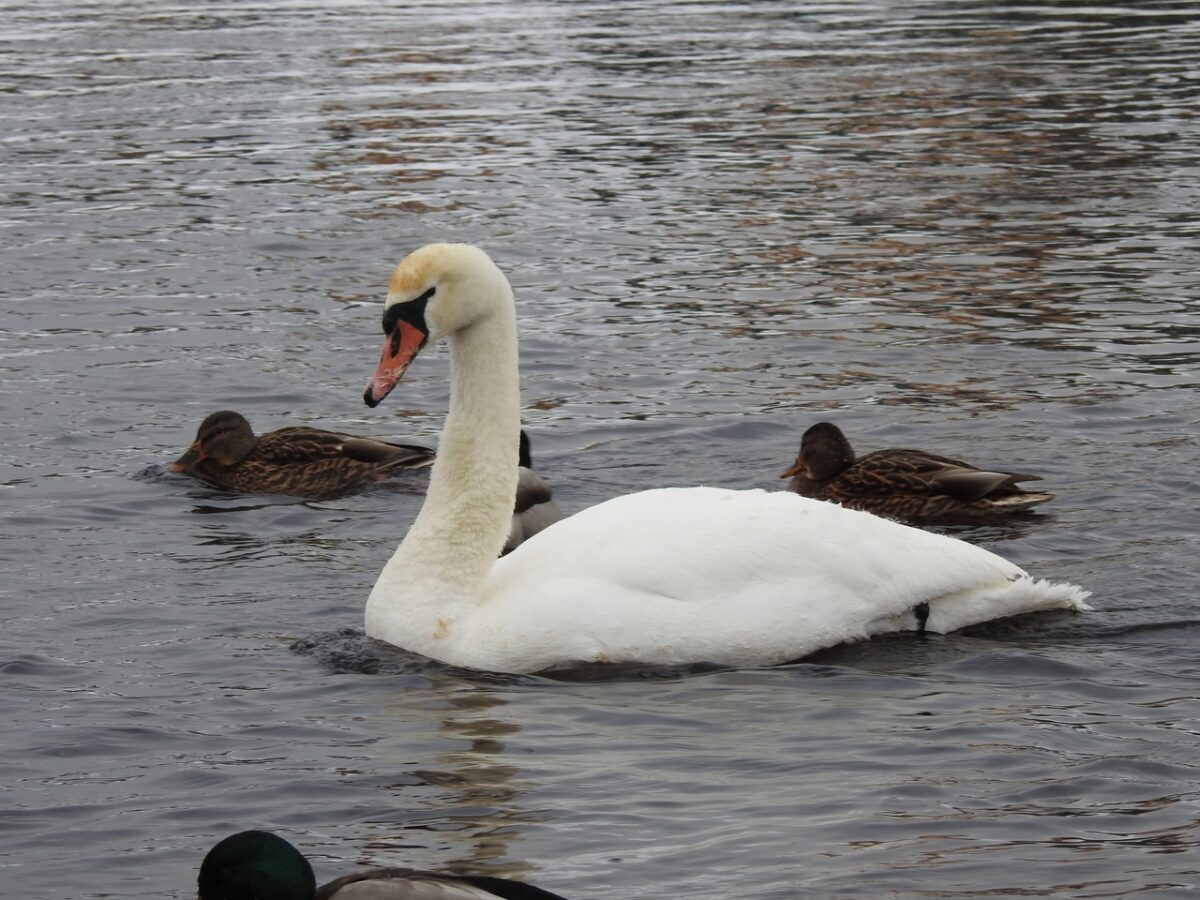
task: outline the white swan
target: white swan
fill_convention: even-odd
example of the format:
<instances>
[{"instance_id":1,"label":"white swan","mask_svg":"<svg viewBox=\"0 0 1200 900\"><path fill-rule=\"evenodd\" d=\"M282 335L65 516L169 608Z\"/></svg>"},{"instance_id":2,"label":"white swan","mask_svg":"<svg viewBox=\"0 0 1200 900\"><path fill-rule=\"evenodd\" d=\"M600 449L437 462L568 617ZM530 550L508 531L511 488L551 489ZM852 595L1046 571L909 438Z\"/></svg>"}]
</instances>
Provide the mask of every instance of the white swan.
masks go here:
<instances>
[{"instance_id":1,"label":"white swan","mask_svg":"<svg viewBox=\"0 0 1200 900\"><path fill-rule=\"evenodd\" d=\"M515 494L520 421L515 310L511 287L485 252L467 244L434 244L416 250L391 275L383 317L384 353L363 397L373 407L387 395L426 341L448 337L451 362L450 406L424 504L403 541L382 571L366 604L366 631L370 636L448 663L493 671L532 672L580 661L762 665L783 663L845 641L916 627L914 608L928 603L927 630L945 632L990 619L1045 609L1082 609L1087 592L1073 585L1036 581L1015 565L977 546L792 493L698 487L653 490L615 498L562 520L497 560L509 531Z\"/></svg>"}]
</instances>

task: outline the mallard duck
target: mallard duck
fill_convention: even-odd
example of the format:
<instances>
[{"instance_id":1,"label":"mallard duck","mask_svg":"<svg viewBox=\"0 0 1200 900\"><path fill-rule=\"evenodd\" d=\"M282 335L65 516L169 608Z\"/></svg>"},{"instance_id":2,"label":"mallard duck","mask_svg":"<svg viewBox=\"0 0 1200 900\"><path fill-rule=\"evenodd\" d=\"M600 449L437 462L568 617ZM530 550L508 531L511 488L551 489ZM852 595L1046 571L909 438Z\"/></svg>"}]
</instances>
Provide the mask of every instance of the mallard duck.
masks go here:
<instances>
[{"instance_id":1,"label":"mallard duck","mask_svg":"<svg viewBox=\"0 0 1200 900\"><path fill-rule=\"evenodd\" d=\"M169 467L172 472L191 474L217 487L249 493L281 493L316 499L340 495L403 470L431 466L435 451L422 446L392 443L307 427L290 427L256 436L247 420L239 413L226 410L213 413L203 421L189 450Z\"/></svg>"},{"instance_id":2,"label":"mallard duck","mask_svg":"<svg viewBox=\"0 0 1200 900\"><path fill-rule=\"evenodd\" d=\"M499 900L566 900L560 896L521 882L486 876L458 876L398 868L373 869L341 877L318 888L311 864L292 844L274 833L258 830L248 830L227 837L214 846L203 859L199 874L199 900Z\"/></svg>"},{"instance_id":3,"label":"mallard duck","mask_svg":"<svg viewBox=\"0 0 1200 900\"><path fill-rule=\"evenodd\" d=\"M511 528L501 555L509 553L518 545L563 517L553 497L549 484L532 469L529 439L525 431L520 431L518 480Z\"/></svg>"},{"instance_id":4,"label":"mallard duck","mask_svg":"<svg viewBox=\"0 0 1200 900\"><path fill-rule=\"evenodd\" d=\"M650 490L616 497L567 517L497 560L510 531L517 482L520 418L516 308L510 282L482 249L464 244L433 244L410 253L392 273L382 314L383 347L363 397L374 408L394 389L424 346L442 339L450 344L450 405L422 508L378 578L365 606L365 631L370 637L453 665L510 673L535 672L580 663L767 665L790 662L827 646L919 626L913 610L928 603L927 630L942 633L984 621L1041 610L1086 608L1086 592L1074 585L1037 580L1014 564L976 545L787 492L690 487Z\"/></svg>"},{"instance_id":5,"label":"mallard duck","mask_svg":"<svg viewBox=\"0 0 1200 900\"><path fill-rule=\"evenodd\" d=\"M1039 476L981 470L965 462L919 450L887 449L876 451L857 459L850 444L839 428L825 421L812 426L802 435L801 449L794 464L779 476L790 479L788 489L807 497L832 501L846 507L912 523L944 523L977 520L1024 511L1053 497L1052 493L1028 491L1016 486L1018 482L1040 480Z\"/></svg>"}]
</instances>

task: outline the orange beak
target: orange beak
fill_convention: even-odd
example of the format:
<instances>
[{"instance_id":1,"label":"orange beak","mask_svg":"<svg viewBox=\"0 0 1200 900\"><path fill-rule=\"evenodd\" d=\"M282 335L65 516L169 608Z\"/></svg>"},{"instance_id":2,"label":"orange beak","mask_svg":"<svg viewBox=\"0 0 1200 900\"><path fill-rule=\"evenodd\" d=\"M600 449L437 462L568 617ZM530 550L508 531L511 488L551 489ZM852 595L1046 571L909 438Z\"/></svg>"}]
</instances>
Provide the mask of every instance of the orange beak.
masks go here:
<instances>
[{"instance_id":1,"label":"orange beak","mask_svg":"<svg viewBox=\"0 0 1200 900\"><path fill-rule=\"evenodd\" d=\"M206 458L206 454L197 441L192 445L187 452L177 460L168 466L169 470L174 473L186 473L191 471L201 462Z\"/></svg>"},{"instance_id":2,"label":"orange beak","mask_svg":"<svg viewBox=\"0 0 1200 900\"><path fill-rule=\"evenodd\" d=\"M428 334L409 322L401 320L385 338L380 360L364 391L364 402L370 407L375 407L391 392L417 354L427 341Z\"/></svg>"},{"instance_id":3,"label":"orange beak","mask_svg":"<svg viewBox=\"0 0 1200 900\"><path fill-rule=\"evenodd\" d=\"M803 472L805 468L803 461L798 457L793 466L784 471L779 477L782 478L789 478Z\"/></svg>"}]
</instances>

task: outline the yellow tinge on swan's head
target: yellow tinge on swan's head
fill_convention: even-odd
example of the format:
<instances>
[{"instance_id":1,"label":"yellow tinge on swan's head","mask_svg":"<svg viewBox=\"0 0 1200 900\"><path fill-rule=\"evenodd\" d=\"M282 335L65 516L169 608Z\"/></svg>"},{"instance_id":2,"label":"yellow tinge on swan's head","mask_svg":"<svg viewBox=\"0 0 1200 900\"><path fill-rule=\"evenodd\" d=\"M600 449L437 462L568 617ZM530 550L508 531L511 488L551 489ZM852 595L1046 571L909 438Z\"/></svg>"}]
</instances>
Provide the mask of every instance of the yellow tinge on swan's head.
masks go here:
<instances>
[{"instance_id":1,"label":"yellow tinge on swan's head","mask_svg":"<svg viewBox=\"0 0 1200 900\"><path fill-rule=\"evenodd\" d=\"M456 245L450 244L429 244L412 252L396 265L389 279L386 307L398 302L404 302L418 295L437 281L446 265L445 260Z\"/></svg>"},{"instance_id":2,"label":"yellow tinge on swan's head","mask_svg":"<svg viewBox=\"0 0 1200 900\"><path fill-rule=\"evenodd\" d=\"M457 243L438 243L424 246L412 252L395 267L390 278L384 316L402 314L391 312L394 306L417 302L426 302L425 314L430 340L436 340L471 323L495 310L497 297L504 294L511 298L511 289L504 275L485 252L473 245ZM420 299L432 289L434 293L425 301Z\"/></svg>"},{"instance_id":3,"label":"yellow tinge on swan's head","mask_svg":"<svg viewBox=\"0 0 1200 900\"><path fill-rule=\"evenodd\" d=\"M478 248L467 244L440 243L427 245L411 253L394 268L389 281L383 317L384 345L379 364L364 392L364 401L373 408L392 390L408 366L427 342L450 334L491 314L496 309L498 296L511 300L511 289L505 277L486 254Z\"/></svg>"}]
</instances>

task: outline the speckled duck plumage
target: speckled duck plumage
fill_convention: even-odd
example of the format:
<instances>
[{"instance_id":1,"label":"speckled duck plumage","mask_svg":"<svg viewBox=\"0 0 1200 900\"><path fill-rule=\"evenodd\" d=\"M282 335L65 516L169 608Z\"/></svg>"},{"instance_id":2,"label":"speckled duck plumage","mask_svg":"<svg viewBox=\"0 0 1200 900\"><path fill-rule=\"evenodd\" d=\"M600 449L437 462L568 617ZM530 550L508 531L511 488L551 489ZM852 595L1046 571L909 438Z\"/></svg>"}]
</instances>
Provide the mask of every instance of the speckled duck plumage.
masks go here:
<instances>
[{"instance_id":1,"label":"speckled duck plumage","mask_svg":"<svg viewBox=\"0 0 1200 900\"><path fill-rule=\"evenodd\" d=\"M427 467L433 463L434 451L423 446L392 443L308 427L290 427L256 436L247 420L236 412L226 410L213 413L203 421L189 450L170 466L171 471L193 475L217 487L248 493L290 494L317 500L347 493L406 469Z\"/></svg>"},{"instance_id":2,"label":"speckled duck plumage","mask_svg":"<svg viewBox=\"0 0 1200 900\"><path fill-rule=\"evenodd\" d=\"M958 523L983 520L1025 511L1054 497L1051 493L1024 490L1017 483L1038 480L1039 476L982 470L959 460L923 451L899 448L879 450L857 459L849 442L838 427L823 421L806 430L795 464L780 475L789 479L788 489L807 497L836 502L840 505L915 524Z\"/></svg>"}]
</instances>

